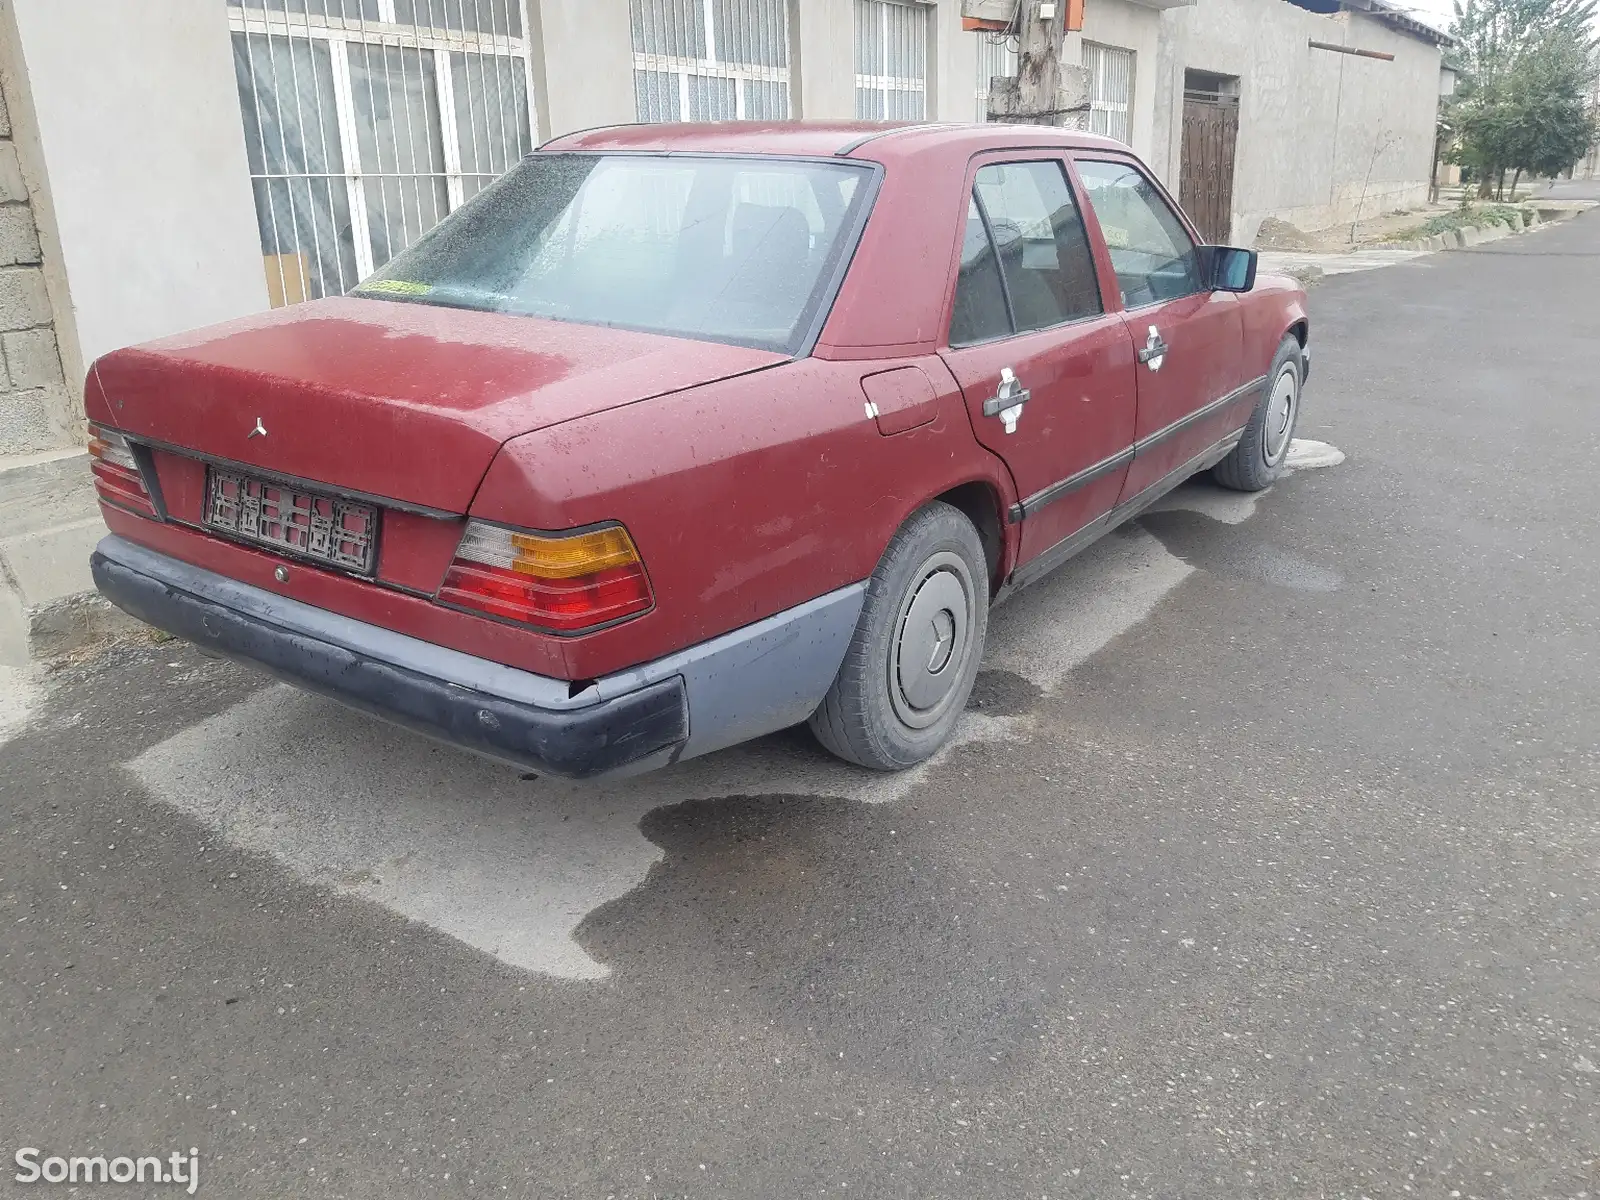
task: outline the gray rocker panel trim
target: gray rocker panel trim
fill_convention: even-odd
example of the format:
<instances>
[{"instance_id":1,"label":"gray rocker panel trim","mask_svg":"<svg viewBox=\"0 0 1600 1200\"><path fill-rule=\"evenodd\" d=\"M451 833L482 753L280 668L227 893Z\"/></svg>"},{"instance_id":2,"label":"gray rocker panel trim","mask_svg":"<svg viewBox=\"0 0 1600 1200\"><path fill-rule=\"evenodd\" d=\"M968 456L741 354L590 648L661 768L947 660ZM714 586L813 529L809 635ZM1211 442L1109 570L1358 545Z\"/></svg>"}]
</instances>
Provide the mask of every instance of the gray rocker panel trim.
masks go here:
<instances>
[{"instance_id":1,"label":"gray rocker panel trim","mask_svg":"<svg viewBox=\"0 0 1600 1200\"><path fill-rule=\"evenodd\" d=\"M1256 393L1266 382L1266 376L1261 376L1137 441L1132 445L1013 504L1007 514L1010 523L1017 523L1052 503L1132 462L1136 457L1251 394Z\"/></svg>"},{"instance_id":2,"label":"gray rocker panel trim","mask_svg":"<svg viewBox=\"0 0 1600 1200\"><path fill-rule=\"evenodd\" d=\"M1036 558L1017 569L998 595L997 600L1043 577L1094 542L1105 533L1135 516L1191 476L1216 464L1236 446L1244 433L1241 428L1229 434L1163 477L1054 545Z\"/></svg>"}]
</instances>

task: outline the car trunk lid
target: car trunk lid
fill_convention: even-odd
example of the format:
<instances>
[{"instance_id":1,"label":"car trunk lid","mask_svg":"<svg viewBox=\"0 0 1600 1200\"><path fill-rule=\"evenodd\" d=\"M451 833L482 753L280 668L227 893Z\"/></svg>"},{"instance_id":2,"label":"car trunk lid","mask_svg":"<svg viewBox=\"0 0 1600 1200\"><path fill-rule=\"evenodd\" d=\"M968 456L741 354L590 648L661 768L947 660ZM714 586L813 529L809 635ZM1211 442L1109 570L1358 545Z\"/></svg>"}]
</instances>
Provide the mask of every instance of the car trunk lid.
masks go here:
<instances>
[{"instance_id":1,"label":"car trunk lid","mask_svg":"<svg viewBox=\"0 0 1600 1200\"><path fill-rule=\"evenodd\" d=\"M142 439L271 473L448 513L464 513L499 447L512 437L604 410L786 362L780 353L593 325L405 303L342 297L306 303L112 353L97 361L88 382L90 415Z\"/></svg>"}]
</instances>

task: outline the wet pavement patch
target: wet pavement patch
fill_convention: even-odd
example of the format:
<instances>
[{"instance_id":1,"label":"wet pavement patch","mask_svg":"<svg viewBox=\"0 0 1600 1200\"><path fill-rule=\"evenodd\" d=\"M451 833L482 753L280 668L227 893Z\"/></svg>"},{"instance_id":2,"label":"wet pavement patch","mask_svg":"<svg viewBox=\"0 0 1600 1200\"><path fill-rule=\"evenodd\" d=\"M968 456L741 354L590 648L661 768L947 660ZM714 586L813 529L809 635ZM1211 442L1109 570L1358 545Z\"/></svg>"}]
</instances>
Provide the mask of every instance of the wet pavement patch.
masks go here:
<instances>
[{"instance_id":1,"label":"wet pavement patch","mask_svg":"<svg viewBox=\"0 0 1600 1200\"><path fill-rule=\"evenodd\" d=\"M647 996L669 979L675 991L690 981L701 1002L728 1019L735 1008L774 1037L838 1068L918 1082L1004 1078L1032 1064L1056 1006L1100 990L1082 979L1100 952L1083 941L1082 916L1061 884L1060 860L1077 852L1065 828L1032 829L1027 839L1037 852L1017 852L1003 880L951 853L950 828L913 805L866 806L843 799L787 795L754 795L680 803L651 811L640 830L665 853L640 887L591 913L575 931L580 946L612 970L611 985Z\"/></svg>"},{"instance_id":2,"label":"wet pavement patch","mask_svg":"<svg viewBox=\"0 0 1600 1200\"><path fill-rule=\"evenodd\" d=\"M981 669L976 678L968 705L969 710L978 710L988 715L1003 716L1021 715L1031 710L1044 693L1039 686L1016 673L997 668Z\"/></svg>"},{"instance_id":3,"label":"wet pavement patch","mask_svg":"<svg viewBox=\"0 0 1600 1200\"><path fill-rule=\"evenodd\" d=\"M1136 525L1157 538L1169 552L1191 566L1221 577L1245 580L1305 592L1333 592L1344 587L1342 574L1260 539L1259 531L1227 525L1192 511L1175 510L1144 513Z\"/></svg>"}]
</instances>

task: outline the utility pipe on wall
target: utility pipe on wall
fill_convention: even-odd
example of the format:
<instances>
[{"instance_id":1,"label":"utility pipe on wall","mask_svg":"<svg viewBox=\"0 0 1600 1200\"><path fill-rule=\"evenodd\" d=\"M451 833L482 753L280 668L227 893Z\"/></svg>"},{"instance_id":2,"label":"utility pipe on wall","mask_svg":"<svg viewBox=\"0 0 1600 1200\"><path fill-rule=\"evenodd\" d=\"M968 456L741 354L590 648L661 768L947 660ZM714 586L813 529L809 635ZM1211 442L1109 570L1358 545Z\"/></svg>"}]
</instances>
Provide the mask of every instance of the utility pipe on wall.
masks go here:
<instances>
[{"instance_id":1,"label":"utility pipe on wall","mask_svg":"<svg viewBox=\"0 0 1600 1200\"><path fill-rule=\"evenodd\" d=\"M1391 62L1395 60L1395 55L1390 53L1367 50L1335 44L1311 40L1307 43L1310 48L1330 51L1342 54L1350 55Z\"/></svg>"}]
</instances>

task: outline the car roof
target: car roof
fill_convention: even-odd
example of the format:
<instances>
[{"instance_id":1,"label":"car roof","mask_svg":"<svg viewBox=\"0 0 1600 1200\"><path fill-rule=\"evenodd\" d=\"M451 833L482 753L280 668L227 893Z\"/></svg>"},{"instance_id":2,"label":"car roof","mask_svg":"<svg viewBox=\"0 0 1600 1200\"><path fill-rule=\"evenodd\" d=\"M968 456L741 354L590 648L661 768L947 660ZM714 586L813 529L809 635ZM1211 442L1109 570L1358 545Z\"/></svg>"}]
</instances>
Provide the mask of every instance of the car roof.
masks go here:
<instances>
[{"instance_id":1,"label":"car roof","mask_svg":"<svg viewBox=\"0 0 1600 1200\"><path fill-rule=\"evenodd\" d=\"M803 121L764 123L634 124L582 131L547 142L539 153L565 152L769 156L882 165L882 179L863 232L813 353L822 358L878 358L932 354L944 332L944 309L957 265L969 196L968 178L975 158L989 151L1035 159L1077 149L1122 157L1132 155L1126 146L1111 139L1077 131L1012 124L901 124Z\"/></svg>"},{"instance_id":2,"label":"car roof","mask_svg":"<svg viewBox=\"0 0 1600 1200\"><path fill-rule=\"evenodd\" d=\"M932 150L978 152L1019 146L1127 150L1121 143L1097 135L1045 126L995 123L936 124L853 121L803 121L757 122L732 121L708 123L649 123L611 126L579 131L555 138L540 147L541 151L607 151L681 153L712 153L814 157L845 157L886 163Z\"/></svg>"}]
</instances>

